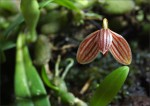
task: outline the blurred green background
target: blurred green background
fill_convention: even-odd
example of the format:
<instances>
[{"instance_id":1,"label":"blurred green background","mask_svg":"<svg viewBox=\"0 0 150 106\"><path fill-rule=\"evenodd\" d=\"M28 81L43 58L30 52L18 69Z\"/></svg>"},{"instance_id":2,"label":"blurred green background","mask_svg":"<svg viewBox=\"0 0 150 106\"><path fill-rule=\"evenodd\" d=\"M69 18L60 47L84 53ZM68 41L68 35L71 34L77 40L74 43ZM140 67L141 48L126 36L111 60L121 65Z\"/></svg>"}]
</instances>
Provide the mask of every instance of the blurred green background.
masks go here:
<instances>
[{"instance_id":1,"label":"blurred green background","mask_svg":"<svg viewBox=\"0 0 150 106\"><path fill-rule=\"evenodd\" d=\"M126 39L129 44L131 48L133 57L132 62L130 66L130 72L128 77L122 89L110 105L115 106L149 106L150 104L150 37L150 0L65 0L73 2L73 6L66 2L60 2L60 0L55 0L43 7L41 7L39 20L36 29L38 37L38 40L34 43L29 44L29 48L30 52L33 62L37 69L40 74L40 65L48 62L51 71L54 72L55 65L58 55L61 55L61 61L60 65L63 69L68 64L64 61L68 58L74 59L74 65L66 76L66 80L69 91L73 93L78 97L86 101L91 97L91 92L94 91L98 83L103 80L106 75L112 70L115 69L121 65L114 59L109 52L105 58L101 53L92 63L86 65L82 65L76 62L76 54L79 44L86 36L95 31L101 28L103 18L108 18L109 28L112 30L122 35ZM26 33L28 29L27 29L23 19L19 17L20 15L20 0L0 0L0 63L0 73L1 77L0 88L1 105L4 106L13 105L15 101L14 88L15 57L16 51L16 43L17 37L20 32ZM54 106L66 106L58 100L53 92L46 86L47 93L51 95L51 101ZM91 80L89 88L82 95L80 91L84 85L89 79L93 79ZM38 0L39 4L47 0Z\"/></svg>"}]
</instances>

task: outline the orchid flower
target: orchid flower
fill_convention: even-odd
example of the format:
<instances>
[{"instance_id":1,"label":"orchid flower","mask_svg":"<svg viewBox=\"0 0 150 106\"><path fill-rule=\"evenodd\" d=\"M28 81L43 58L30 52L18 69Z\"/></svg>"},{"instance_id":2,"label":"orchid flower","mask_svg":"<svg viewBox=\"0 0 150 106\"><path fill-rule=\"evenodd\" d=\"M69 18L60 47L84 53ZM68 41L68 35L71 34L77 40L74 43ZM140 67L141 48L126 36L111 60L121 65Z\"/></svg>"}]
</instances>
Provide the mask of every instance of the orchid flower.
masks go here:
<instances>
[{"instance_id":1,"label":"orchid flower","mask_svg":"<svg viewBox=\"0 0 150 106\"><path fill-rule=\"evenodd\" d=\"M77 54L77 61L81 64L86 64L92 62L97 56L100 51L104 56L108 51L110 51L114 58L120 63L125 65L129 65L131 63L132 57L131 50L128 43L127 42L122 36L114 32L108 28L108 22L106 18L104 18L103 21L103 28L92 33L85 38L81 43L78 49Z\"/></svg>"}]
</instances>

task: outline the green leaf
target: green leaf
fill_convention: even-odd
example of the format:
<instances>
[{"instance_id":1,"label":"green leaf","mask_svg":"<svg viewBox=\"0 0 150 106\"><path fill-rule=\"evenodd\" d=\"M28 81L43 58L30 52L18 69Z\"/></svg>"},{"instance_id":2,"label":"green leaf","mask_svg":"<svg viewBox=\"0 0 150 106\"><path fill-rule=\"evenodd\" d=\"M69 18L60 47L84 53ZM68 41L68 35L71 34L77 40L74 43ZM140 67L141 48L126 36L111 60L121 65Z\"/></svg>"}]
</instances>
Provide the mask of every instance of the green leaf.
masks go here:
<instances>
[{"instance_id":1,"label":"green leaf","mask_svg":"<svg viewBox=\"0 0 150 106\"><path fill-rule=\"evenodd\" d=\"M97 89L92 97L90 102L90 106L107 106L112 100L117 93L120 89L127 77L129 71L129 67L128 66L125 66L121 67L117 69L107 76Z\"/></svg>"},{"instance_id":2,"label":"green leaf","mask_svg":"<svg viewBox=\"0 0 150 106\"><path fill-rule=\"evenodd\" d=\"M24 20L23 16L20 14L19 14L17 18L16 17L15 21L12 22L9 27L5 30L3 35L4 35L5 38L9 37L9 36L16 27L17 26L21 24Z\"/></svg>"},{"instance_id":3,"label":"green leaf","mask_svg":"<svg viewBox=\"0 0 150 106\"><path fill-rule=\"evenodd\" d=\"M16 46L15 42L13 41L7 40L3 40L1 41L0 39L0 50L4 51L5 50L10 49Z\"/></svg>"},{"instance_id":4,"label":"green leaf","mask_svg":"<svg viewBox=\"0 0 150 106\"><path fill-rule=\"evenodd\" d=\"M40 14L39 4L37 0L21 0L20 6L21 12L24 18L24 19L29 31L28 37L28 41L31 42L32 42L36 41L37 37L37 34L36 29Z\"/></svg>"},{"instance_id":5,"label":"green leaf","mask_svg":"<svg viewBox=\"0 0 150 106\"><path fill-rule=\"evenodd\" d=\"M14 6L14 1L10 0L0 0L0 9L4 9L10 12L17 12L17 9L15 5Z\"/></svg>"},{"instance_id":6,"label":"green leaf","mask_svg":"<svg viewBox=\"0 0 150 106\"><path fill-rule=\"evenodd\" d=\"M46 91L42 82L39 75L38 74L35 68L32 64L32 62L30 58L27 46L25 44L25 35L21 34L20 34L17 41L17 50L16 59L15 76L15 92L17 105L24 106L50 106L50 104L47 96Z\"/></svg>"},{"instance_id":7,"label":"green leaf","mask_svg":"<svg viewBox=\"0 0 150 106\"><path fill-rule=\"evenodd\" d=\"M5 38L9 37L10 34L11 36L12 31L23 22L24 22L24 18L23 18L22 14L19 14L17 18L11 23L9 27L5 30L3 36L4 34ZM52 2L54 0L47 0L49 1L44 1L40 3L39 4L39 8L42 8Z\"/></svg>"},{"instance_id":8,"label":"green leaf","mask_svg":"<svg viewBox=\"0 0 150 106\"><path fill-rule=\"evenodd\" d=\"M80 13L81 10L75 5L74 4L72 1L68 0L54 0L54 2L60 5L72 10Z\"/></svg>"},{"instance_id":9,"label":"green leaf","mask_svg":"<svg viewBox=\"0 0 150 106\"><path fill-rule=\"evenodd\" d=\"M96 20L101 20L102 19L102 15L97 14L97 13L92 12L88 12L86 13L85 14L85 19L90 19L91 20L95 19Z\"/></svg>"},{"instance_id":10,"label":"green leaf","mask_svg":"<svg viewBox=\"0 0 150 106\"><path fill-rule=\"evenodd\" d=\"M59 88L55 86L50 82L46 73L46 70L44 66L42 68L42 78L45 84L52 89L56 90L57 92L58 89Z\"/></svg>"},{"instance_id":11,"label":"green leaf","mask_svg":"<svg viewBox=\"0 0 150 106\"><path fill-rule=\"evenodd\" d=\"M42 8L44 7L50 3L54 1L55 0L46 0L48 1L43 1L39 3L39 7Z\"/></svg>"}]
</instances>

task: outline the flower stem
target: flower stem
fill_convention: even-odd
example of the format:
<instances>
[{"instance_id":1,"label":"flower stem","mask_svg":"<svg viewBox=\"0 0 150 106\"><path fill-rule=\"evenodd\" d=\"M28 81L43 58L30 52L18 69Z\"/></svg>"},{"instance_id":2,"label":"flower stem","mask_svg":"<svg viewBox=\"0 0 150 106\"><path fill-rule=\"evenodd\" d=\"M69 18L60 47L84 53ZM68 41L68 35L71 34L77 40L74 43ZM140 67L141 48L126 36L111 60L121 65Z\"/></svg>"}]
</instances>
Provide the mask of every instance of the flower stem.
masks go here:
<instances>
[{"instance_id":1,"label":"flower stem","mask_svg":"<svg viewBox=\"0 0 150 106\"><path fill-rule=\"evenodd\" d=\"M69 70L73 65L74 64L74 60L72 58L68 58L67 61L71 61L70 62L67 66L64 72L63 73L61 79L62 77L63 81L66 76Z\"/></svg>"},{"instance_id":2,"label":"flower stem","mask_svg":"<svg viewBox=\"0 0 150 106\"><path fill-rule=\"evenodd\" d=\"M61 56L59 55L57 59L57 61L55 67L55 77L58 77L60 73L59 66L61 60Z\"/></svg>"}]
</instances>

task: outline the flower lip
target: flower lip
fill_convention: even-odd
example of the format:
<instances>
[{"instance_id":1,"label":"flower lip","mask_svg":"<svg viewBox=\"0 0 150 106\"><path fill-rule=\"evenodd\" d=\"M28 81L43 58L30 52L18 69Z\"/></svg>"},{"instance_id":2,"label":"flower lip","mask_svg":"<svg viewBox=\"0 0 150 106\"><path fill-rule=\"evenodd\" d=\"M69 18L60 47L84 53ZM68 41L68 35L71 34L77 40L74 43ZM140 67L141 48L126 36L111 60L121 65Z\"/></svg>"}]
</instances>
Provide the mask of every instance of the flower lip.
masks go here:
<instances>
[{"instance_id":1,"label":"flower lip","mask_svg":"<svg viewBox=\"0 0 150 106\"><path fill-rule=\"evenodd\" d=\"M108 30L110 29L102 29L99 31L100 33L98 41L98 42L100 53L101 51L103 55L108 51L112 43L112 36L110 31Z\"/></svg>"}]
</instances>

